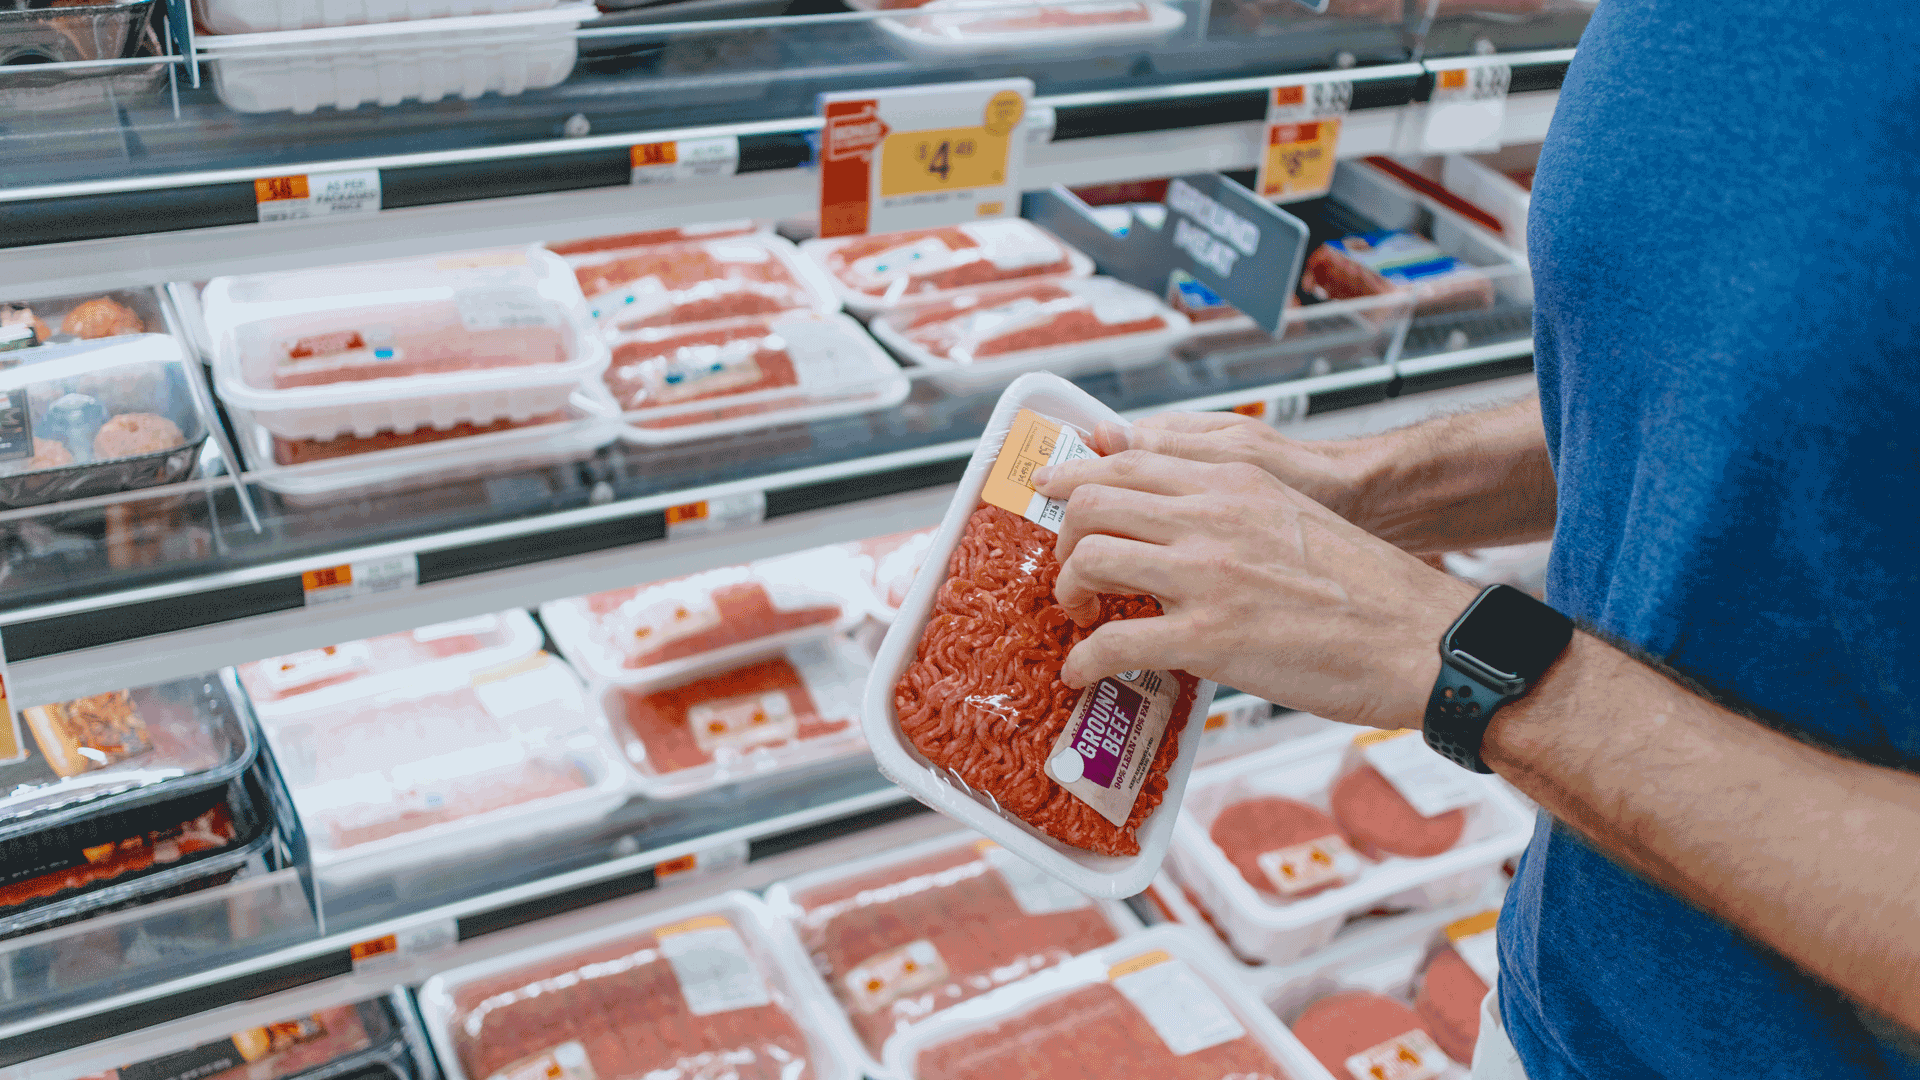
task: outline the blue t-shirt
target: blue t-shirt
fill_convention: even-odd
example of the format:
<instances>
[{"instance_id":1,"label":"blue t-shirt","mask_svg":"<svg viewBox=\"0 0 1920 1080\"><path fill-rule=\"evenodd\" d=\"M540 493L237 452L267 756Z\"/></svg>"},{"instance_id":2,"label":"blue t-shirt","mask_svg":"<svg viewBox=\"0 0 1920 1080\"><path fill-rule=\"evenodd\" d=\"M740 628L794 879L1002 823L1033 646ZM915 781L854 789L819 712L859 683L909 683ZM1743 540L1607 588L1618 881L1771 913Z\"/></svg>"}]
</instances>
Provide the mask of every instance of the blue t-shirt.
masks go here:
<instances>
[{"instance_id":1,"label":"blue t-shirt","mask_svg":"<svg viewBox=\"0 0 1920 1080\"><path fill-rule=\"evenodd\" d=\"M1920 131L1920 5L1859 0L1602 0L1569 72L1536 175L1530 223L1538 370L1546 432L1559 484L1558 521L1548 600L1803 737L1881 764L1920 772ZM1500 921L1502 1015L1532 1080L1726 1077L1920 1080L1920 1065L1830 989L1726 925L1627 871L1543 814Z\"/></svg>"}]
</instances>

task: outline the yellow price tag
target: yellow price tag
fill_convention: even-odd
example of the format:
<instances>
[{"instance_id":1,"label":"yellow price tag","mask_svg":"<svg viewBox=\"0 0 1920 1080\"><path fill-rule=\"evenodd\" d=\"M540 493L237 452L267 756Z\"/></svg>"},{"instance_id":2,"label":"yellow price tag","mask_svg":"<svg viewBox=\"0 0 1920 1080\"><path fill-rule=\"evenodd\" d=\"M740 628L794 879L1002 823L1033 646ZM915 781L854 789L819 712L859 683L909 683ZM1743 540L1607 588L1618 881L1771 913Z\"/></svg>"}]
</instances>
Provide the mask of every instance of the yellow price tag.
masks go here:
<instances>
[{"instance_id":1,"label":"yellow price tag","mask_svg":"<svg viewBox=\"0 0 1920 1080\"><path fill-rule=\"evenodd\" d=\"M1269 125L1264 168L1261 173L1260 195L1269 198L1282 198L1292 195L1324 192L1329 189L1335 165L1342 122L1338 117L1308 122Z\"/></svg>"},{"instance_id":2,"label":"yellow price tag","mask_svg":"<svg viewBox=\"0 0 1920 1080\"><path fill-rule=\"evenodd\" d=\"M884 197L993 186L1004 182L1008 147L1007 135L995 136L982 127L891 134L883 143L879 193Z\"/></svg>"}]
</instances>

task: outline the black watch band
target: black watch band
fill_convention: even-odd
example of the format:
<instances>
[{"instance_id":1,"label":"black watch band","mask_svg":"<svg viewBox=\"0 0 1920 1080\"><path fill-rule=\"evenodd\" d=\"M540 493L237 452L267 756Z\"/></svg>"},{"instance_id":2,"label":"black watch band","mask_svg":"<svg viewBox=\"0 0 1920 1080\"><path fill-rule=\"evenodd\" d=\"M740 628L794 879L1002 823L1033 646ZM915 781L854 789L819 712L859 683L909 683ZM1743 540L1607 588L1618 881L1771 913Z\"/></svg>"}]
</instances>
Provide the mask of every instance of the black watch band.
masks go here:
<instances>
[{"instance_id":1,"label":"black watch band","mask_svg":"<svg viewBox=\"0 0 1920 1080\"><path fill-rule=\"evenodd\" d=\"M1509 586L1496 585L1483 590L1447 631L1440 642L1441 669L1428 701L1423 725L1425 741L1431 748L1462 767L1478 773L1492 773L1479 753L1488 725L1498 709L1528 693L1569 644L1574 629L1571 620L1530 595Z\"/></svg>"}]
</instances>

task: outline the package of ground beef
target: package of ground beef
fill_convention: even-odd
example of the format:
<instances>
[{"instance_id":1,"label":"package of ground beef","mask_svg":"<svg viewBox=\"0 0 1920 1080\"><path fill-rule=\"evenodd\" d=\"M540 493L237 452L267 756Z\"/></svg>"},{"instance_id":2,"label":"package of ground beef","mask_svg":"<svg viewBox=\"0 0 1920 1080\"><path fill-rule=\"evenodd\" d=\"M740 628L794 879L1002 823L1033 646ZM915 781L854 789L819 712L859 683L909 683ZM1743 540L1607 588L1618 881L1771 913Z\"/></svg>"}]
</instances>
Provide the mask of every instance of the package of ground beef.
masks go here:
<instances>
[{"instance_id":1,"label":"package of ground beef","mask_svg":"<svg viewBox=\"0 0 1920 1080\"><path fill-rule=\"evenodd\" d=\"M890 407L904 400L911 387L906 375L857 322L843 315L798 311L704 325L645 328L612 337L613 360L604 381L624 412L632 441L653 444L706 438L784 424L806 423Z\"/></svg>"},{"instance_id":2,"label":"package of ground beef","mask_svg":"<svg viewBox=\"0 0 1920 1080\"><path fill-rule=\"evenodd\" d=\"M887 1039L943 1010L1107 944L1140 927L1120 902L1092 900L990 841L953 834L851 864L818 871L774 886L767 894L769 906L788 923L820 973L822 990L837 1001L865 1058L865 1073L879 1077Z\"/></svg>"},{"instance_id":3,"label":"package of ground beef","mask_svg":"<svg viewBox=\"0 0 1920 1080\"><path fill-rule=\"evenodd\" d=\"M1171 866L1233 951L1251 963L1290 964L1330 943L1350 917L1378 911L1429 911L1470 899L1491 882L1504 881L1502 863L1525 847L1532 833L1531 816L1497 783L1451 765L1427 748L1418 734L1332 728L1200 769L1190 784L1171 852Z\"/></svg>"},{"instance_id":4,"label":"package of ground beef","mask_svg":"<svg viewBox=\"0 0 1920 1080\"><path fill-rule=\"evenodd\" d=\"M858 562L861 574L873 591L875 617L885 624L891 624L929 553L937 530L931 527L877 537L847 545Z\"/></svg>"},{"instance_id":5,"label":"package of ground beef","mask_svg":"<svg viewBox=\"0 0 1920 1080\"><path fill-rule=\"evenodd\" d=\"M1094 269L1091 260L1035 224L1016 217L867 236L809 240L801 248L804 255L829 276L848 310L864 318L907 301L925 299L960 289L1032 279L1089 276Z\"/></svg>"},{"instance_id":6,"label":"package of ground beef","mask_svg":"<svg viewBox=\"0 0 1920 1080\"><path fill-rule=\"evenodd\" d=\"M933 382L957 392L971 392L1029 371L1043 370L1062 375L1095 369L1117 369L1161 360L1189 333L1190 322L1149 293L1108 277L1047 279L969 290L926 302L907 305L874 318L873 334L904 360L933 372Z\"/></svg>"},{"instance_id":7,"label":"package of ground beef","mask_svg":"<svg viewBox=\"0 0 1920 1080\"><path fill-rule=\"evenodd\" d=\"M705 669L661 682L630 685L608 684L602 692L602 703L616 741L624 747L640 793L657 800L679 798L736 781L865 755L858 707L870 664L866 652L846 637L837 635L797 642L773 654Z\"/></svg>"},{"instance_id":8,"label":"package of ground beef","mask_svg":"<svg viewBox=\"0 0 1920 1080\"><path fill-rule=\"evenodd\" d=\"M547 248L562 257L589 255L670 243L694 242L746 235L764 231L756 221L745 218L600 236L571 241L548 243Z\"/></svg>"},{"instance_id":9,"label":"package of ground beef","mask_svg":"<svg viewBox=\"0 0 1920 1080\"><path fill-rule=\"evenodd\" d=\"M828 1023L823 1003L812 997L804 958L758 899L741 891L729 893L458 968L432 977L418 994L425 1026L450 1080L625 1080L649 1077L712 1080L856 1080L857 1074L835 1041L823 1035Z\"/></svg>"},{"instance_id":10,"label":"package of ground beef","mask_svg":"<svg viewBox=\"0 0 1920 1080\"><path fill-rule=\"evenodd\" d=\"M959 819L1089 894L1120 898L1145 889L1164 856L1214 685L1182 671L1123 672L1076 692L1058 680L1070 649L1106 620L1159 615L1158 603L1149 596L1103 596L1102 617L1086 627L1073 622L1052 598L1058 567L1052 552L1064 506L1035 494L1025 480L1038 465L1092 455L1086 441L1095 426L1120 417L1072 384L1051 374L1028 374L1004 393L926 557L945 572L919 574L878 653L864 713L867 736L883 772L924 802Z\"/></svg>"},{"instance_id":11,"label":"package of ground beef","mask_svg":"<svg viewBox=\"0 0 1920 1080\"><path fill-rule=\"evenodd\" d=\"M1081 1076L1115 1080L1324 1080L1312 1057L1202 941L1185 928L1155 927L958 1005L900 1034L888 1044L885 1061L891 1075L927 1080L1016 1080Z\"/></svg>"},{"instance_id":12,"label":"package of ground beef","mask_svg":"<svg viewBox=\"0 0 1920 1080\"><path fill-rule=\"evenodd\" d=\"M757 233L573 255L568 258L592 316L607 328L620 330L693 325L804 309L831 314L840 307L824 274L801 256L792 243L776 236Z\"/></svg>"},{"instance_id":13,"label":"package of ground beef","mask_svg":"<svg viewBox=\"0 0 1920 1080\"><path fill-rule=\"evenodd\" d=\"M1105 48L1150 42L1170 35L1185 24L1187 14L1175 5L1139 0L1106 0L1102 2L1033 6L1008 5L1000 0L931 0L918 5L918 17L881 20L877 26L910 52L934 60L1016 52L1057 54L1062 50Z\"/></svg>"},{"instance_id":14,"label":"package of ground beef","mask_svg":"<svg viewBox=\"0 0 1920 1080\"><path fill-rule=\"evenodd\" d=\"M656 684L693 672L771 655L792 644L850 629L863 617L870 602L853 558L830 546L767 559L743 566L723 567L683 577L542 604L539 617L566 659L594 680L628 686Z\"/></svg>"},{"instance_id":15,"label":"package of ground beef","mask_svg":"<svg viewBox=\"0 0 1920 1080\"><path fill-rule=\"evenodd\" d=\"M380 676L442 660L478 669L528 655L541 647L542 633L527 611L517 609L430 625L403 632L304 651L241 665L236 671L257 713L281 711L283 704L313 691L367 677Z\"/></svg>"}]
</instances>

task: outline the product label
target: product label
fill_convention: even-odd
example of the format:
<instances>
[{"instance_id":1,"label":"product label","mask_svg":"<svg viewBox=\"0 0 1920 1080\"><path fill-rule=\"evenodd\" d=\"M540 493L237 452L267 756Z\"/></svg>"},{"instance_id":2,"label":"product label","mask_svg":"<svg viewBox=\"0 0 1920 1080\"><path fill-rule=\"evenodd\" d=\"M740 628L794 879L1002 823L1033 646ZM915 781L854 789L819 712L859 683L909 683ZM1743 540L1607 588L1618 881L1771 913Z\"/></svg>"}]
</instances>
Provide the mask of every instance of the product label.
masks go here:
<instances>
[{"instance_id":1,"label":"product label","mask_svg":"<svg viewBox=\"0 0 1920 1080\"><path fill-rule=\"evenodd\" d=\"M771 1000L764 980L739 934L724 917L704 916L656 930L660 948L672 966L690 1012L700 1016L771 1004Z\"/></svg>"},{"instance_id":2,"label":"product label","mask_svg":"<svg viewBox=\"0 0 1920 1080\"><path fill-rule=\"evenodd\" d=\"M1022 408L1015 419L982 491L983 501L1010 511L1057 533L1064 518L1066 502L1043 497L1034 490L1031 479L1033 471L1041 466L1098 456L1083 440L1080 432L1072 427Z\"/></svg>"},{"instance_id":3,"label":"product label","mask_svg":"<svg viewBox=\"0 0 1920 1080\"><path fill-rule=\"evenodd\" d=\"M1430 153L1499 149L1512 68L1504 64L1490 63L1475 66L1435 71L1435 84L1427 107L1423 136L1423 149Z\"/></svg>"},{"instance_id":4,"label":"product label","mask_svg":"<svg viewBox=\"0 0 1920 1080\"><path fill-rule=\"evenodd\" d=\"M413 640L420 643L430 643L456 637L473 637L478 638L495 633L499 628L499 617L493 614L479 616L420 627L412 631Z\"/></svg>"},{"instance_id":5,"label":"product label","mask_svg":"<svg viewBox=\"0 0 1920 1080\"><path fill-rule=\"evenodd\" d=\"M740 156L737 136L718 137L659 142L635 145L631 151L631 184L649 185L722 179L733 176L737 170Z\"/></svg>"},{"instance_id":6,"label":"product label","mask_svg":"<svg viewBox=\"0 0 1920 1080\"><path fill-rule=\"evenodd\" d=\"M900 998L940 984L948 978L949 969L932 942L922 939L872 957L853 969L845 976L844 983L854 1007L863 1014L870 1014L889 1005Z\"/></svg>"},{"instance_id":7,"label":"product label","mask_svg":"<svg viewBox=\"0 0 1920 1080\"><path fill-rule=\"evenodd\" d=\"M1479 789L1472 775L1433 751L1415 731L1404 730L1393 732L1364 733L1355 739L1365 761L1377 771L1424 817L1430 818L1449 811L1475 805L1479 800Z\"/></svg>"},{"instance_id":8,"label":"product label","mask_svg":"<svg viewBox=\"0 0 1920 1080\"><path fill-rule=\"evenodd\" d=\"M29 394L25 388L6 391L0 398L0 461L33 458L35 451Z\"/></svg>"},{"instance_id":9,"label":"product label","mask_svg":"<svg viewBox=\"0 0 1920 1080\"><path fill-rule=\"evenodd\" d=\"M733 528L758 524L765 519L766 497L763 491L749 491L671 507L665 511L667 539L707 535ZM717 625L717 610L711 616Z\"/></svg>"},{"instance_id":10,"label":"product label","mask_svg":"<svg viewBox=\"0 0 1920 1080\"><path fill-rule=\"evenodd\" d=\"M1352 99L1352 82L1338 81L1275 88L1270 95L1263 151L1260 158L1255 191L1278 204L1323 196L1330 190L1342 125Z\"/></svg>"},{"instance_id":11,"label":"product label","mask_svg":"<svg viewBox=\"0 0 1920 1080\"><path fill-rule=\"evenodd\" d=\"M1178 695L1178 681L1163 671L1133 671L1106 678L1083 690L1068 723L1054 744L1046 765L1047 775L1118 827L1125 825L1157 752Z\"/></svg>"},{"instance_id":12,"label":"product label","mask_svg":"<svg viewBox=\"0 0 1920 1080\"><path fill-rule=\"evenodd\" d=\"M509 1065L491 1075L487 1080L598 1080L584 1046L576 1041L569 1041Z\"/></svg>"},{"instance_id":13,"label":"product label","mask_svg":"<svg viewBox=\"0 0 1920 1080\"><path fill-rule=\"evenodd\" d=\"M1174 1055L1183 1056L1246 1037L1246 1030L1215 992L1186 964L1159 949L1116 964L1109 970L1110 983L1138 1009Z\"/></svg>"},{"instance_id":14,"label":"product label","mask_svg":"<svg viewBox=\"0 0 1920 1080\"><path fill-rule=\"evenodd\" d=\"M1499 970L1498 947L1496 930L1498 910L1491 910L1451 923L1445 931L1455 950L1488 988L1494 987Z\"/></svg>"},{"instance_id":15,"label":"product label","mask_svg":"<svg viewBox=\"0 0 1920 1080\"><path fill-rule=\"evenodd\" d=\"M1018 208L1019 178L1026 140L1017 136L1034 88L1028 79L999 80L823 95L820 106L824 123L820 138L820 236L837 237L952 224L1008 214Z\"/></svg>"},{"instance_id":16,"label":"product label","mask_svg":"<svg viewBox=\"0 0 1920 1080\"><path fill-rule=\"evenodd\" d=\"M238 1068L246 1064L323 1038L329 1031L319 1016L308 1016L247 1029L222 1040L120 1067L116 1070L119 1080L198 1080Z\"/></svg>"},{"instance_id":17,"label":"product label","mask_svg":"<svg viewBox=\"0 0 1920 1080\"><path fill-rule=\"evenodd\" d=\"M1089 905L1089 899L1082 893L993 842L982 840L975 845L985 860L991 864L1007 885L1020 909L1028 916L1040 916L1083 909Z\"/></svg>"},{"instance_id":18,"label":"product label","mask_svg":"<svg viewBox=\"0 0 1920 1080\"><path fill-rule=\"evenodd\" d=\"M1331 835L1261 854L1255 860L1281 897L1292 897L1332 884L1345 883L1361 870L1361 860L1340 835Z\"/></svg>"},{"instance_id":19,"label":"product label","mask_svg":"<svg viewBox=\"0 0 1920 1080\"><path fill-rule=\"evenodd\" d=\"M377 169L302 174L258 179L254 182L259 221L263 223L303 220L342 215L376 213L381 209L381 177Z\"/></svg>"},{"instance_id":20,"label":"product label","mask_svg":"<svg viewBox=\"0 0 1920 1080\"><path fill-rule=\"evenodd\" d=\"M867 392L876 379L874 357L867 339L847 334L840 325L832 322L790 319L778 325L777 341L784 345L796 371L800 387L810 395L820 398Z\"/></svg>"},{"instance_id":21,"label":"product label","mask_svg":"<svg viewBox=\"0 0 1920 1080\"><path fill-rule=\"evenodd\" d=\"M538 294L522 289L504 288L471 288L455 290L453 300L464 330L475 333L501 330L558 327L559 313Z\"/></svg>"},{"instance_id":22,"label":"product label","mask_svg":"<svg viewBox=\"0 0 1920 1080\"><path fill-rule=\"evenodd\" d=\"M687 720L696 744L702 751L711 754L722 748L739 749L756 745L793 740L797 735L797 718L788 695L780 690L737 696L694 705L689 708Z\"/></svg>"},{"instance_id":23,"label":"product label","mask_svg":"<svg viewBox=\"0 0 1920 1080\"><path fill-rule=\"evenodd\" d=\"M305 605L311 607L357 600L410 590L418 584L418 562L413 553L399 555L307 571L302 576Z\"/></svg>"},{"instance_id":24,"label":"product label","mask_svg":"<svg viewBox=\"0 0 1920 1080\"><path fill-rule=\"evenodd\" d=\"M630 602L622 612L629 628L628 643L640 653L649 653L691 636L718 628L722 618L710 595L702 589L692 595L649 598L642 597ZM669 517L669 531L673 527Z\"/></svg>"},{"instance_id":25,"label":"product label","mask_svg":"<svg viewBox=\"0 0 1920 1080\"><path fill-rule=\"evenodd\" d=\"M261 662L258 669L268 686L281 693L325 679L364 670L371 664L371 648L364 642L351 642L340 645L304 651Z\"/></svg>"},{"instance_id":26,"label":"product label","mask_svg":"<svg viewBox=\"0 0 1920 1080\"><path fill-rule=\"evenodd\" d=\"M1346 237L1329 243L1356 261L1391 280L1410 282L1451 273L1461 268L1459 263L1425 238L1411 232L1377 232Z\"/></svg>"},{"instance_id":27,"label":"product label","mask_svg":"<svg viewBox=\"0 0 1920 1080\"><path fill-rule=\"evenodd\" d=\"M1449 1060L1424 1030L1415 1029L1346 1058L1345 1065L1353 1080L1431 1080L1447 1068Z\"/></svg>"},{"instance_id":28,"label":"product label","mask_svg":"<svg viewBox=\"0 0 1920 1080\"><path fill-rule=\"evenodd\" d=\"M531 711L549 703L567 701L574 688L571 675L542 651L509 664L473 674L471 684L481 704L491 716L503 719Z\"/></svg>"}]
</instances>

